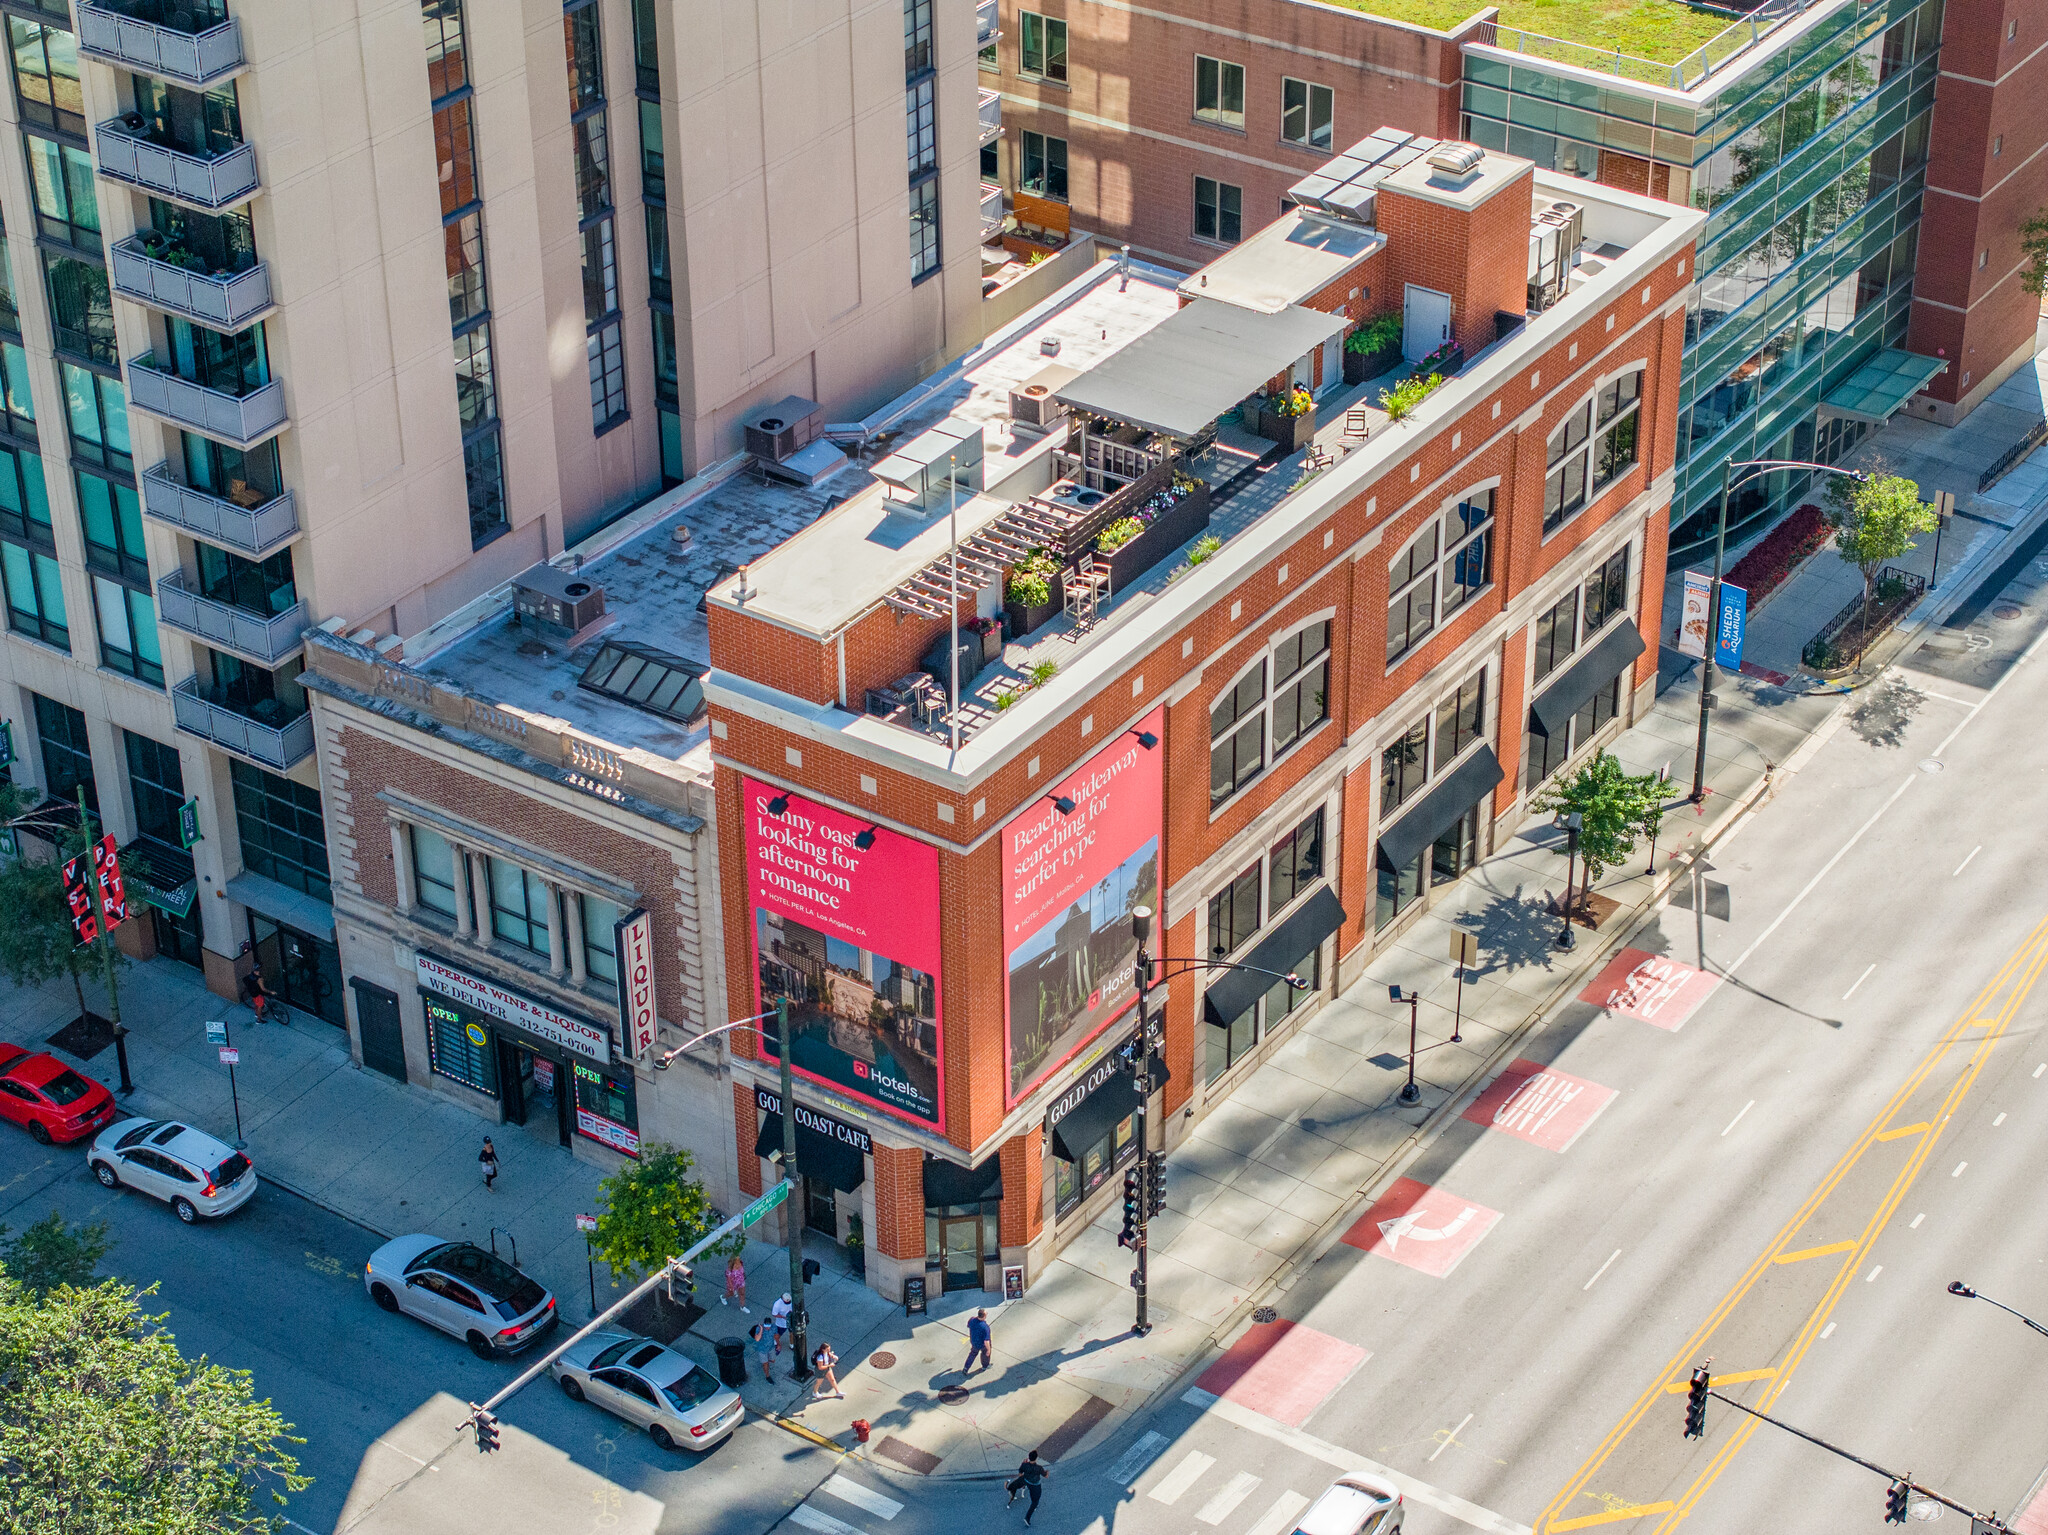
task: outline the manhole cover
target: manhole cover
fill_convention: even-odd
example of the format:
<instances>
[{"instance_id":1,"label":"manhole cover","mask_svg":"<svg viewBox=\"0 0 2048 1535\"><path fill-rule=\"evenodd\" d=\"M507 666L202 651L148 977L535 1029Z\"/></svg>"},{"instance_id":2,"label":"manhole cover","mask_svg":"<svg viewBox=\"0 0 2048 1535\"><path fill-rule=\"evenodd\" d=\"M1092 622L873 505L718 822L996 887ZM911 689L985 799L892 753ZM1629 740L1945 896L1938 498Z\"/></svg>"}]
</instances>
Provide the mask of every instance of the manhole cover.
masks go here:
<instances>
[{"instance_id":1,"label":"manhole cover","mask_svg":"<svg viewBox=\"0 0 2048 1535\"><path fill-rule=\"evenodd\" d=\"M1994 606L1992 610L1994 617L2009 620L2021 617L2024 610L2019 605L2008 603L2002 603ZM1936 1508L1941 1508L1940 1504L1932 1504Z\"/></svg>"},{"instance_id":2,"label":"manhole cover","mask_svg":"<svg viewBox=\"0 0 2048 1535\"><path fill-rule=\"evenodd\" d=\"M1944 771L1946 763L1936 758L1929 758L1921 761L1918 765L1919 771L1929 774L1935 774Z\"/></svg>"},{"instance_id":3,"label":"manhole cover","mask_svg":"<svg viewBox=\"0 0 2048 1535\"><path fill-rule=\"evenodd\" d=\"M951 1405L967 1401L969 1394L966 1388L957 1386L942 1388L938 1394L938 1399L942 1404Z\"/></svg>"},{"instance_id":4,"label":"manhole cover","mask_svg":"<svg viewBox=\"0 0 2048 1535\"><path fill-rule=\"evenodd\" d=\"M1254 1322L1262 1324L1271 1323L1277 1319L1277 1313L1274 1307L1268 1306L1256 1307L1253 1316Z\"/></svg>"},{"instance_id":5,"label":"manhole cover","mask_svg":"<svg viewBox=\"0 0 2048 1535\"><path fill-rule=\"evenodd\" d=\"M872 1367L878 1370L886 1370L894 1367L897 1362L896 1357L893 1353L882 1351L872 1355L869 1362Z\"/></svg>"}]
</instances>

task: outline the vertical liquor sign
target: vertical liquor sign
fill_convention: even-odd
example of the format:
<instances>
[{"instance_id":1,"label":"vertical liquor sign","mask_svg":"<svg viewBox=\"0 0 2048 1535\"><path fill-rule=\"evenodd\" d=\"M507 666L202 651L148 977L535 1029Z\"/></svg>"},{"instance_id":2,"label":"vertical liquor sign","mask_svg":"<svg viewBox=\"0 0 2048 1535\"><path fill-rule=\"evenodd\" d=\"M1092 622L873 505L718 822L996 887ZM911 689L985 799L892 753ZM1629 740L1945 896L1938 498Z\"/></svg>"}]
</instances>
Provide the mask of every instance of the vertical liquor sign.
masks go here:
<instances>
[{"instance_id":1,"label":"vertical liquor sign","mask_svg":"<svg viewBox=\"0 0 2048 1535\"><path fill-rule=\"evenodd\" d=\"M614 927L615 952L619 979L623 1036L632 1057L644 1061L656 1042L657 1020L651 944L651 914L643 907L616 921Z\"/></svg>"}]
</instances>

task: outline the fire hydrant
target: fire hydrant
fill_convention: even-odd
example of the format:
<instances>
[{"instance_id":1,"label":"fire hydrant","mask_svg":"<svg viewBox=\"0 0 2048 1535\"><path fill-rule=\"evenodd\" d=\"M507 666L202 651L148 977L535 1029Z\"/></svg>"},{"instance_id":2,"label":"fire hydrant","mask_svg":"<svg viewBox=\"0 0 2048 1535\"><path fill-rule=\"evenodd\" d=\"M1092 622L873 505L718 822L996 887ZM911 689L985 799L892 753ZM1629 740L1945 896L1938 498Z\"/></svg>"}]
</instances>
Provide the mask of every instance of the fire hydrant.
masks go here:
<instances>
[{"instance_id":1,"label":"fire hydrant","mask_svg":"<svg viewBox=\"0 0 2048 1535\"><path fill-rule=\"evenodd\" d=\"M855 1419L851 1425L858 1442L864 1444L870 1441L871 1430L871 1423L864 1419Z\"/></svg>"}]
</instances>

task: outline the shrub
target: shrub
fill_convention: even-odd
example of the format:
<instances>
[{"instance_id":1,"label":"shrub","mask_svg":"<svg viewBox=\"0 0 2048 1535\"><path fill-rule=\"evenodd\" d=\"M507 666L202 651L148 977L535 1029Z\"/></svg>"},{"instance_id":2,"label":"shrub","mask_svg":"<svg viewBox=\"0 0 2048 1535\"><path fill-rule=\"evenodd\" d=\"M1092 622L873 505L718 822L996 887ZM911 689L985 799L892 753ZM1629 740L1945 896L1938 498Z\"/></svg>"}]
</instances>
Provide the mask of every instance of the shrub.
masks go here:
<instances>
[{"instance_id":1,"label":"shrub","mask_svg":"<svg viewBox=\"0 0 2048 1535\"><path fill-rule=\"evenodd\" d=\"M1410 417L1419 403L1443 383L1442 375L1435 373L1425 375L1419 372L1402 380L1391 388L1381 392L1380 407L1396 422Z\"/></svg>"},{"instance_id":2,"label":"shrub","mask_svg":"<svg viewBox=\"0 0 2048 1535\"><path fill-rule=\"evenodd\" d=\"M1204 535L1193 544L1187 556L1187 563L1191 566L1203 563L1220 549L1222 540L1214 535Z\"/></svg>"},{"instance_id":3,"label":"shrub","mask_svg":"<svg viewBox=\"0 0 2048 1535\"><path fill-rule=\"evenodd\" d=\"M1390 311L1364 323L1347 337L1345 347L1348 352L1360 355L1370 355L1390 350L1399 345L1403 332L1403 319L1400 313Z\"/></svg>"},{"instance_id":4,"label":"shrub","mask_svg":"<svg viewBox=\"0 0 2048 1535\"><path fill-rule=\"evenodd\" d=\"M1805 503L1791 513L1740 559L1725 575L1725 582L1745 589L1752 609L1786 580L1797 567L1826 543L1829 533L1827 521L1819 504Z\"/></svg>"},{"instance_id":5,"label":"shrub","mask_svg":"<svg viewBox=\"0 0 2048 1535\"><path fill-rule=\"evenodd\" d=\"M1110 554L1129 544L1143 532L1145 526L1136 516L1126 516L1108 525L1097 537L1096 546L1099 553Z\"/></svg>"},{"instance_id":6,"label":"shrub","mask_svg":"<svg viewBox=\"0 0 2048 1535\"><path fill-rule=\"evenodd\" d=\"M1042 548L1034 549L1013 567L1005 585L1006 599L1026 607L1043 606L1051 601L1051 581L1058 569L1057 561Z\"/></svg>"},{"instance_id":7,"label":"shrub","mask_svg":"<svg viewBox=\"0 0 2048 1535\"><path fill-rule=\"evenodd\" d=\"M1057 673L1059 669L1058 662L1051 660L1046 660L1037 663L1031 667L1028 675L1033 686L1042 686L1049 682Z\"/></svg>"}]
</instances>

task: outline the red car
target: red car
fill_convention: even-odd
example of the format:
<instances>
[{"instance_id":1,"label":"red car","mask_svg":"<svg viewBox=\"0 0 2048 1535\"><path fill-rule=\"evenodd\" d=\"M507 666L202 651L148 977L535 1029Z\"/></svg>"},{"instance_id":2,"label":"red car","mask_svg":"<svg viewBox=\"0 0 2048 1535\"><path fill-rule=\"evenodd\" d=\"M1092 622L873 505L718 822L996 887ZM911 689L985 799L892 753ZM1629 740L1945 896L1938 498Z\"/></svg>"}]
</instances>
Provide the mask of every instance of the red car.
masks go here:
<instances>
[{"instance_id":1,"label":"red car","mask_svg":"<svg viewBox=\"0 0 2048 1535\"><path fill-rule=\"evenodd\" d=\"M117 1113L114 1097L102 1083L83 1077L48 1053L32 1054L15 1045L0 1043L0 1118L24 1125L35 1140L44 1144L72 1142L90 1136L111 1122Z\"/></svg>"}]
</instances>

